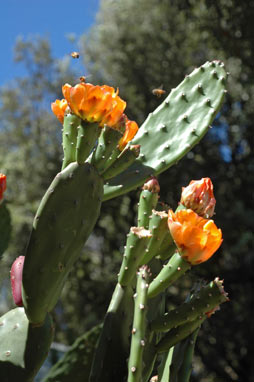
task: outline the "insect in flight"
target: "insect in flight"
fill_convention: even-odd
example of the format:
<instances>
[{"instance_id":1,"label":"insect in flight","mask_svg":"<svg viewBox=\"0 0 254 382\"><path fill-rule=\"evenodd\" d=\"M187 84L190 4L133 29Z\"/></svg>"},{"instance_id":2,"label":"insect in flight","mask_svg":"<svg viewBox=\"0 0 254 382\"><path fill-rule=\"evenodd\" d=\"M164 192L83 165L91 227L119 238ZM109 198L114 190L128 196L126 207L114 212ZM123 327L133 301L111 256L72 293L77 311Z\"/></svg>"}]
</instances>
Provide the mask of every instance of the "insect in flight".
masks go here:
<instances>
[{"instance_id":1,"label":"insect in flight","mask_svg":"<svg viewBox=\"0 0 254 382\"><path fill-rule=\"evenodd\" d=\"M91 74L89 74L85 76L85 75L80 76L79 79L80 83L85 83L87 79L87 78L91 77Z\"/></svg>"},{"instance_id":2,"label":"insect in flight","mask_svg":"<svg viewBox=\"0 0 254 382\"><path fill-rule=\"evenodd\" d=\"M75 52L73 52L70 54L72 58L77 59L78 59L80 55L79 52L73 51Z\"/></svg>"},{"instance_id":3,"label":"insect in flight","mask_svg":"<svg viewBox=\"0 0 254 382\"><path fill-rule=\"evenodd\" d=\"M159 98L164 94L167 92L161 88L164 86L162 85L158 88L156 88L152 90L152 94L158 97Z\"/></svg>"}]
</instances>

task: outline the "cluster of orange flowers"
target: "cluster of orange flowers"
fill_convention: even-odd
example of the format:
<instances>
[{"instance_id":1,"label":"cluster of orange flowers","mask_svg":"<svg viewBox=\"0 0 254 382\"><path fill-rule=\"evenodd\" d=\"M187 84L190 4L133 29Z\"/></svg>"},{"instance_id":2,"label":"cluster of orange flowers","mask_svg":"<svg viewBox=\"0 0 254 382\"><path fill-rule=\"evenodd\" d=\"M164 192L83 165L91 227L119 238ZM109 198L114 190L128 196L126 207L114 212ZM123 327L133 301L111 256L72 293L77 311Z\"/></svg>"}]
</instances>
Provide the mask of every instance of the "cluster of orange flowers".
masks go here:
<instances>
[{"instance_id":1,"label":"cluster of orange flowers","mask_svg":"<svg viewBox=\"0 0 254 382\"><path fill-rule=\"evenodd\" d=\"M119 143L119 149L122 150L130 140L132 140L138 130L138 124L134 121L130 121L124 113L126 106L126 102L121 99L118 95L118 90L116 91L111 87L106 85L100 86L95 86L89 83L81 82L73 87L66 83L62 88L64 99L55 101L51 106L53 112L62 124L64 120L64 116L67 106L69 106L72 112L81 118L81 119L91 123L98 123L102 127L106 125L115 129L119 129L122 124L125 123L125 131Z\"/></svg>"},{"instance_id":2,"label":"cluster of orange flowers","mask_svg":"<svg viewBox=\"0 0 254 382\"><path fill-rule=\"evenodd\" d=\"M196 265L209 259L221 245L222 241L222 233L211 219L207 219L202 217L209 212L211 217L211 211L214 212L215 200L213 193L213 186L211 180L208 178L204 178L199 181L192 181L189 186L184 189L182 195L181 202L185 207L187 209L181 209L175 213L171 210L169 210L168 217L168 225L172 236L182 257L188 262L193 265ZM185 205L185 196L188 195ZM199 213L194 212L195 208Z\"/></svg>"},{"instance_id":3,"label":"cluster of orange flowers","mask_svg":"<svg viewBox=\"0 0 254 382\"><path fill-rule=\"evenodd\" d=\"M0 174L0 202L3 198L3 195L6 189L6 175L2 174Z\"/></svg>"}]
</instances>

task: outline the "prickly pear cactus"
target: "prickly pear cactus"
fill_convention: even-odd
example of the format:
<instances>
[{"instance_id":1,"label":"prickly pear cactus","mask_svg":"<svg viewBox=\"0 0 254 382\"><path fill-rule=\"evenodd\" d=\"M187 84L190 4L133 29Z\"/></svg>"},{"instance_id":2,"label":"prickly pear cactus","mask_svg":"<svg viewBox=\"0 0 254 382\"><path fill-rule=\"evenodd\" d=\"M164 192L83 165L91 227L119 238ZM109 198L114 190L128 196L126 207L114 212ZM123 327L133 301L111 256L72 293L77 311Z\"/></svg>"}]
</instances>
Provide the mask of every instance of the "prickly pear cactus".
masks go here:
<instances>
[{"instance_id":1,"label":"prickly pear cactus","mask_svg":"<svg viewBox=\"0 0 254 382\"><path fill-rule=\"evenodd\" d=\"M75 376L75 382L82 382L88 380L94 353L96 346L101 330L101 325L98 325L92 329L88 332L78 337L70 348L65 354L63 358L58 361L43 380L43 382L69 382L73 380L73 376Z\"/></svg>"},{"instance_id":2,"label":"prickly pear cactus","mask_svg":"<svg viewBox=\"0 0 254 382\"><path fill-rule=\"evenodd\" d=\"M104 200L106 200L125 193L143 184L148 177L152 175L157 175L164 171L177 162L198 143L208 130L222 103L225 92L225 84L227 75L224 68L224 64L218 61L208 62L196 69L189 75L187 75L181 84L177 88L173 89L169 95L155 111L150 114L139 130L137 134L130 144L135 145L140 145L140 155L130 167L118 176L109 181L104 188Z\"/></svg>"},{"instance_id":3,"label":"prickly pear cactus","mask_svg":"<svg viewBox=\"0 0 254 382\"><path fill-rule=\"evenodd\" d=\"M0 378L1 382L11 382L15 381L24 382L32 382L35 376L46 358L53 338L54 328L50 315L47 316L43 325L39 327L35 327L31 324L29 322L25 313L24 308L16 308L3 315L0 319Z\"/></svg>"},{"instance_id":4,"label":"prickly pear cactus","mask_svg":"<svg viewBox=\"0 0 254 382\"><path fill-rule=\"evenodd\" d=\"M34 220L31 236L27 249L23 272L23 302L29 321L36 324L43 322L47 313L53 309L58 300L65 280L74 262L78 257L85 242L90 234L99 215L102 197L103 187L102 179L98 175L96 170L89 163L82 164L72 163L56 176L41 202Z\"/></svg>"}]
</instances>

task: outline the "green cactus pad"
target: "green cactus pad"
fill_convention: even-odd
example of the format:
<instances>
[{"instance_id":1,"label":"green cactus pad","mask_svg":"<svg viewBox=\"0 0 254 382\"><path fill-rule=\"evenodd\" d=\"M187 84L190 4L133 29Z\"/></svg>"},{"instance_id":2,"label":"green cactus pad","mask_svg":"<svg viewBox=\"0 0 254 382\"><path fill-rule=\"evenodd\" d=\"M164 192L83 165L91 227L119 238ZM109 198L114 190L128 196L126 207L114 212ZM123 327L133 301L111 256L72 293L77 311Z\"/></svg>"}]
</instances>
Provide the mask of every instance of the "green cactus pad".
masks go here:
<instances>
[{"instance_id":1,"label":"green cactus pad","mask_svg":"<svg viewBox=\"0 0 254 382\"><path fill-rule=\"evenodd\" d=\"M142 377L143 361L143 352L146 345L147 336L146 330L147 324L146 315L148 307L147 302L147 295L150 269L146 266L144 266L139 269L137 276L137 283L136 292L134 296L134 314L131 340L130 355L128 363L128 382L137 382L141 381Z\"/></svg>"},{"instance_id":2,"label":"green cactus pad","mask_svg":"<svg viewBox=\"0 0 254 382\"><path fill-rule=\"evenodd\" d=\"M151 325L151 330L162 331L167 331L173 328L183 324L189 321L193 320L209 311L211 311L224 302L228 301L227 293L224 290L223 286L223 282L216 278L216 279L200 289L200 291L195 293L189 301L174 309L165 314L164 316L154 321Z\"/></svg>"},{"instance_id":3,"label":"green cactus pad","mask_svg":"<svg viewBox=\"0 0 254 382\"><path fill-rule=\"evenodd\" d=\"M112 152L116 147L118 143L122 136L122 134L120 131L110 128L112 127L105 126L102 130L101 134L98 140L98 144L95 151L94 151L91 159L91 163L95 166L99 173L101 173L105 171L106 167L105 165L112 153Z\"/></svg>"},{"instance_id":4,"label":"green cactus pad","mask_svg":"<svg viewBox=\"0 0 254 382\"><path fill-rule=\"evenodd\" d=\"M17 308L10 311L0 318L0 377L1 382L11 382L15 381L22 382L32 382L34 378L47 356L51 343L53 339L54 329L51 317L48 313L43 326L38 327L34 327L29 322L24 311L24 308Z\"/></svg>"},{"instance_id":5,"label":"green cactus pad","mask_svg":"<svg viewBox=\"0 0 254 382\"><path fill-rule=\"evenodd\" d=\"M141 145L140 155L133 164L127 170L108 182L104 188L104 201L125 193L142 185L150 175L158 175L180 160L204 136L217 113L222 103L225 92L225 80L227 76L224 68L224 64L218 61L208 62L199 68L195 69L190 75L186 76L184 80L177 88L173 89L169 95L155 111L150 114L139 130L136 136L131 142L132 145Z\"/></svg>"},{"instance_id":6,"label":"green cactus pad","mask_svg":"<svg viewBox=\"0 0 254 382\"><path fill-rule=\"evenodd\" d=\"M151 215L150 218L149 225L149 229L152 233L152 237L149 242L147 248L147 250L144 256L141 261L140 265L147 264L151 261L153 257L157 255L157 252L164 238L167 234L169 231L167 223L168 217L167 213L163 211L159 212L160 211L153 210Z\"/></svg>"},{"instance_id":7,"label":"green cactus pad","mask_svg":"<svg viewBox=\"0 0 254 382\"><path fill-rule=\"evenodd\" d=\"M131 145L124 149L114 162L102 175L104 180L107 180L112 178L128 168L136 159L139 155L140 151L140 146L138 145Z\"/></svg>"},{"instance_id":8,"label":"green cactus pad","mask_svg":"<svg viewBox=\"0 0 254 382\"><path fill-rule=\"evenodd\" d=\"M56 176L43 198L36 214L31 235L26 254L23 272L23 285L22 298L29 320L34 323L42 323L47 313L53 309L59 297L66 278L74 262L79 256L85 242L90 234L99 215L103 190L103 183L96 170L89 163L82 164L72 163Z\"/></svg>"},{"instance_id":9,"label":"green cactus pad","mask_svg":"<svg viewBox=\"0 0 254 382\"><path fill-rule=\"evenodd\" d=\"M135 275L139 264L141 260L144 256L149 240L151 237L151 231L147 230L142 227L131 227L127 240L123 260L118 277L118 281L121 286L131 285L133 278Z\"/></svg>"},{"instance_id":10,"label":"green cactus pad","mask_svg":"<svg viewBox=\"0 0 254 382\"><path fill-rule=\"evenodd\" d=\"M171 330L160 340L156 347L157 347L157 352L159 353L167 351L173 346L175 345L190 335L198 328L199 328L204 321L207 317L206 315L203 315L194 320Z\"/></svg>"},{"instance_id":11,"label":"green cactus pad","mask_svg":"<svg viewBox=\"0 0 254 382\"><path fill-rule=\"evenodd\" d=\"M96 142L101 132L101 128L99 127L98 123L90 123L83 121L81 121L81 122L77 129L78 129L77 143L76 150L76 161L81 164L84 163L94 147Z\"/></svg>"},{"instance_id":12,"label":"green cactus pad","mask_svg":"<svg viewBox=\"0 0 254 382\"><path fill-rule=\"evenodd\" d=\"M149 287L148 294L148 298L153 298L170 286L172 283L182 276L185 272L191 268L191 265L184 260L177 251L170 259L166 265L162 269L160 272L151 283Z\"/></svg>"},{"instance_id":13,"label":"green cactus pad","mask_svg":"<svg viewBox=\"0 0 254 382\"><path fill-rule=\"evenodd\" d=\"M79 382L88 381L90 371L92 362L93 356L99 336L101 332L101 325L97 325L97 326L91 329L91 330L77 338L76 340L70 348L60 360L52 367L47 375L43 380L43 382L69 382L73 380L75 375L75 382Z\"/></svg>"},{"instance_id":14,"label":"green cactus pad","mask_svg":"<svg viewBox=\"0 0 254 382\"><path fill-rule=\"evenodd\" d=\"M7 248L10 240L11 232L12 228L11 223L11 217L9 209L7 206L5 201L0 204L0 238L1 236L0 245L0 259Z\"/></svg>"},{"instance_id":15,"label":"green cactus pad","mask_svg":"<svg viewBox=\"0 0 254 382\"><path fill-rule=\"evenodd\" d=\"M62 138L62 142L64 154L64 157L62 166L62 170L68 166L68 164L69 164L76 161L76 151L77 139L78 131L77 129L81 122L80 118L74 114L70 113L67 113L64 118L63 130Z\"/></svg>"},{"instance_id":16,"label":"green cactus pad","mask_svg":"<svg viewBox=\"0 0 254 382\"><path fill-rule=\"evenodd\" d=\"M89 382L118 382L126 380L127 370L127 359L129 355L129 349L130 343L129 338L131 330L131 326L133 317L133 290L131 286L123 287L118 283L113 294L109 307L104 320L102 331L96 351L90 375Z\"/></svg>"}]
</instances>

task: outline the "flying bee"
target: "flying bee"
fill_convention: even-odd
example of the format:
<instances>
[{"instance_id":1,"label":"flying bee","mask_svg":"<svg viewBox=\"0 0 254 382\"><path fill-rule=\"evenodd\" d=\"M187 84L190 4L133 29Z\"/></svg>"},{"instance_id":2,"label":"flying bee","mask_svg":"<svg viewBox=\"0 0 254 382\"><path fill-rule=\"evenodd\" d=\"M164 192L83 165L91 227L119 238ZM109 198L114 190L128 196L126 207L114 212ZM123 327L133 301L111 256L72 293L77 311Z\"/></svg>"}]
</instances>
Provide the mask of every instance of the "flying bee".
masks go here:
<instances>
[{"instance_id":1,"label":"flying bee","mask_svg":"<svg viewBox=\"0 0 254 382\"><path fill-rule=\"evenodd\" d=\"M152 94L158 97L159 98L164 94L167 92L161 88L163 87L162 85L158 88L156 88L152 90Z\"/></svg>"},{"instance_id":2,"label":"flying bee","mask_svg":"<svg viewBox=\"0 0 254 382\"><path fill-rule=\"evenodd\" d=\"M80 76L79 79L81 83L85 83L86 82L86 78L88 77L84 76Z\"/></svg>"},{"instance_id":3,"label":"flying bee","mask_svg":"<svg viewBox=\"0 0 254 382\"><path fill-rule=\"evenodd\" d=\"M80 83L85 83L87 79L87 78L91 77L91 74L89 74L85 76L85 75L80 76L79 79Z\"/></svg>"},{"instance_id":4,"label":"flying bee","mask_svg":"<svg viewBox=\"0 0 254 382\"><path fill-rule=\"evenodd\" d=\"M73 51L75 52L73 52L70 54L72 58L77 59L78 59L80 55L79 52Z\"/></svg>"}]
</instances>

